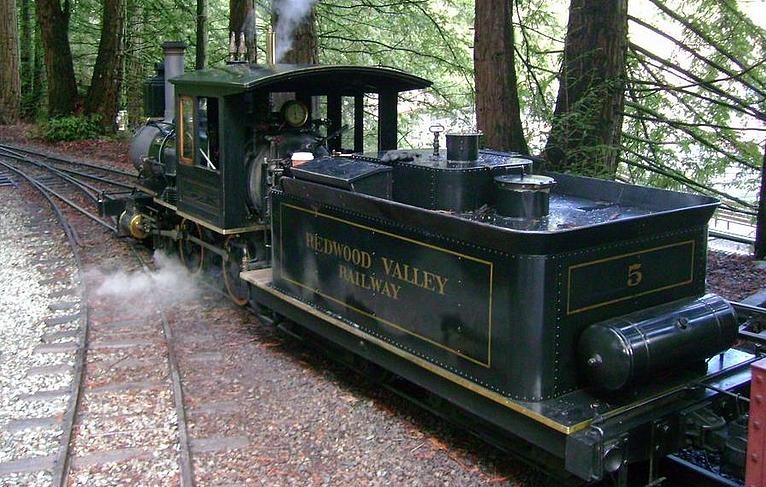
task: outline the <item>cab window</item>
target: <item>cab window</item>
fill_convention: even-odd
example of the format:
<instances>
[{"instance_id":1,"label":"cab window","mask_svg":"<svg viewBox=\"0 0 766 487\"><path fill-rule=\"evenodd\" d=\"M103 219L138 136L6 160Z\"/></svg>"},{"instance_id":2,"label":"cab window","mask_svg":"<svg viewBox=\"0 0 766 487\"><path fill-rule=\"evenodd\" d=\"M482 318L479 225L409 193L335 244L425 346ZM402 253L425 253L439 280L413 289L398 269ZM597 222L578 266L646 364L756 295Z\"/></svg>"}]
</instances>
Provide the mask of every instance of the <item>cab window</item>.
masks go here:
<instances>
[{"instance_id":1,"label":"cab window","mask_svg":"<svg viewBox=\"0 0 766 487\"><path fill-rule=\"evenodd\" d=\"M180 155L179 159L182 164L189 166L195 166L217 171L220 154L219 120L218 99L210 97L192 97L184 96L180 97L179 112Z\"/></svg>"},{"instance_id":2,"label":"cab window","mask_svg":"<svg viewBox=\"0 0 766 487\"><path fill-rule=\"evenodd\" d=\"M197 100L197 117L199 144L198 165L211 170L218 170L218 163L220 155L219 122L218 98L199 97Z\"/></svg>"},{"instance_id":3,"label":"cab window","mask_svg":"<svg viewBox=\"0 0 766 487\"><path fill-rule=\"evenodd\" d=\"M180 154L179 159L182 164L190 166L194 164L194 148L195 144L194 131L194 98L185 96L180 98L179 108L180 112L178 118L180 126L178 132L180 135Z\"/></svg>"}]
</instances>

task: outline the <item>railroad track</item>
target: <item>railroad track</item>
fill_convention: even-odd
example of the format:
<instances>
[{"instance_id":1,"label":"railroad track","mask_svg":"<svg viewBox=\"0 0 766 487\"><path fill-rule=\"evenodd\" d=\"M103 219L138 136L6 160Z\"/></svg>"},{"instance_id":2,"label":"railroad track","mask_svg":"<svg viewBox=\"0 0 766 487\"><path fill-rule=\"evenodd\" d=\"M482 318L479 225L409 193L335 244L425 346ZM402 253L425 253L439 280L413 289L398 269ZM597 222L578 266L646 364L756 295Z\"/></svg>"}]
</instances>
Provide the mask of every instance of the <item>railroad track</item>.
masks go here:
<instances>
[{"instance_id":1,"label":"railroad track","mask_svg":"<svg viewBox=\"0 0 766 487\"><path fill-rule=\"evenodd\" d=\"M84 401L85 407L66 410L74 411L67 426L70 435L66 438L67 454L56 465L66 462L53 485L65 485L70 475L69 484L78 485L79 479L103 476L109 464L142 462L156 455L156 449L133 445L118 445L104 439L123 434L121 423L131 420L130 413L116 415L117 419L98 409L98 404L125 395L119 402L124 405L136 397L150 401L156 398L171 399L163 405L170 405L177 420L172 426L171 437L177 429L177 442L160 454L174 457L163 466L166 472L177 472L179 484L185 487L194 486L194 474L192 470L192 443L187 432L186 419L188 415L183 398L184 394L171 322L160 302L154 302L149 295L147 301L141 305L140 316L133 316L122 303L107 299L91 299L92 319L88 327L88 337L80 363L87 362L85 369L78 368L78 381L89 386L79 388L78 404ZM110 176L96 176L94 171L90 176L99 178L100 187L93 186L83 176L63 169L70 161L63 159L56 166L51 163L52 157L31 151L0 146L0 170L25 178L32 187L50 198L63 215L62 206L114 232L114 224L98 217L91 208L103 190L115 185ZM239 447L247 442L241 436L232 438L198 438L193 443L202 455ZM129 244L131 254L144 274L150 273L152 264L144 257L145 249ZM215 297L224 297L225 293L203 278L200 283L208 291L214 291ZM194 352L185 351L182 355L192 363L198 358ZM209 406L211 402L206 393L195 396ZM79 242L76 232L72 230L74 248ZM38 462L37 466L49 471L52 466ZM162 412L159 416L166 417L169 411L160 405ZM212 360L203 353L201 362ZM213 415L217 407L212 400ZM158 420L155 429L162 430ZM3 470L0 466L0 485ZM120 480L130 482L129 477Z\"/></svg>"},{"instance_id":2,"label":"railroad track","mask_svg":"<svg viewBox=\"0 0 766 487\"><path fill-rule=\"evenodd\" d=\"M21 475L50 475L53 486L86 484L93 474L118 462L149 459L156 456L156 450L137 447L117 448L104 440L121 434L130 415L123 415L115 422L111 416L103 417L93 405L101 403L104 396L125 394L131 397L142 392L161 397L164 388L173 401L172 410L178 419L171 427L170 436L178 429L179 441L167 449L166 453L172 456L164 467L164 475L180 470L180 485L193 486L180 378L172 346L172 335L163 310L158 307L160 341L136 338L135 332L148 331L148 336L157 336L157 329L141 327L147 323L119 318L120 309L112 309L114 303L95 302L86 295L82 260L78 251L79 239L69 218L71 210L111 230L114 226L95 215L87 206L95 201L99 189L83 181L81 175L75 176L25 153L0 147L0 181L18 187L17 179L48 201L68 239L68 244L77 269L77 290L68 289L54 292L55 296L75 293L79 300L52 304L51 311L62 312L46 321L47 327L66 327L41 336L42 345L35 349L36 353L62 354L73 351L76 356L71 371L67 364L55 364L35 373L70 371L71 386L63 390L44 390L21 398L28 401L61 401L64 395L67 399L62 422L53 417L15 418L7 427L14 431L51 426L55 426L60 433L60 444L56 455L26 457L0 463L0 484L7 480L13 483ZM140 347L145 353L148 346L153 347L157 358L167 357L167 381L133 380L148 371L163 370L162 364L143 362L132 355ZM31 233L50 236L52 231L34 227ZM44 279L42 285L55 285L61 278ZM88 311L89 305L97 314L95 321L89 319ZM93 435L93 417L100 423L98 432ZM146 264L135 250L133 254L144 269ZM154 416L166 418L169 411L163 410ZM73 308L79 309L77 313L63 313ZM49 248L49 237L42 243ZM42 263L46 265L54 263L46 259ZM101 183L113 183L102 178ZM81 406L84 399L85 412Z\"/></svg>"},{"instance_id":3,"label":"railroad track","mask_svg":"<svg viewBox=\"0 0 766 487\"><path fill-rule=\"evenodd\" d=\"M116 167L111 167L100 164L95 164L61 156L56 156L24 147L5 144L0 144L0 153L8 154L22 158L31 158L56 168L70 175L127 189L132 189L136 174Z\"/></svg>"},{"instance_id":4,"label":"railroad track","mask_svg":"<svg viewBox=\"0 0 766 487\"><path fill-rule=\"evenodd\" d=\"M55 357L42 366L31 366L26 373L27 378L58 376L58 382L68 382L68 386L55 389L42 389L30 394L22 394L17 397L18 402L36 405L28 408L34 415L16 417L6 425L6 432L12 436L30 429L47 428L60 439L56 452L49 455L28 455L0 462L0 477L16 477L44 472L49 473L53 486L64 486L66 482L69 458L69 447L77 408L80 398L88 332L87 290L85 286L82 260L79 252L76 234L62 207L46 187L24 171L0 160L4 179L9 181L14 188L19 188L19 181L28 186L40 195L47 203L58 225L39 214L35 215L34 224L29 230L41 235L48 235L47 239L36 242L32 250L37 259L38 269L49 276L39 284L55 289L49 295L50 302L48 308L52 314L44 320L43 332L39 339L40 343L33 351L33 355L45 355ZM67 246L56 246L50 242L56 238L56 227L64 237ZM66 270L67 260L74 268L73 272ZM51 414L40 417L38 411L45 411Z\"/></svg>"},{"instance_id":5,"label":"railroad track","mask_svg":"<svg viewBox=\"0 0 766 487\"><path fill-rule=\"evenodd\" d=\"M16 150L0 145L0 158L5 160L0 162L0 169L20 174L31 182L35 188L44 193L55 198L90 219L110 230L115 231L115 222L105 221L95 213L95 209L88 209L87 205L94 205L101 194L108 189L103 186L114 185L123 183L105 178L100 178L102 186L97 187L42 160L45 156L36 157L24 154Z\"/></svg>"}]
</instances>

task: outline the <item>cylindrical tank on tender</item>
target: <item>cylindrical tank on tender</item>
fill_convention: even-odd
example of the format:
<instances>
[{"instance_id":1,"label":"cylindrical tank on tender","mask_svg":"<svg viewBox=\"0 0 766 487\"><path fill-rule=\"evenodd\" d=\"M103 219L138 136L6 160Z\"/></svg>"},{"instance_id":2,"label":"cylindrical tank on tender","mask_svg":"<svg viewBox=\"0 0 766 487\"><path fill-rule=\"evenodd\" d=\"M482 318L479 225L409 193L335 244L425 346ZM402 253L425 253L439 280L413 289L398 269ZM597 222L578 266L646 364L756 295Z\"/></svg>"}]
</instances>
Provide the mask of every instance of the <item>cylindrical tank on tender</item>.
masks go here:
<instances>
[{"instance_id":1,"label":"cylindrical tank on tender","mask_svg":"<svg viewBox=\"0 0 766 487\"><path fill-rule=\"evenodd\" d=\"M682 369L701 362L731 347L735 341L739 330L734 308L725 300L713 294L689 301L659 306L589 326L580 336L578 346L578 360L580 369L592 386L602 390L617 391L629 385L651 379L655 374L674 369Z\"/></svg>"},{"instance_id":2,"label":"cylindrical tank on tender","mask_svg":"<svg viewBox=\"0 0 766 487\"><path fill-rule=\"evenodd\" d=\"M496 205L497 213L503 216L516 218L539 219L549 214L549 202L551 189L556 183L552 177L538 175L510 174L495 177Z\"/></svg>"},{"instance_id":3,"label":"cylindrical tank on tender","mask_svg":"<svg viewBox=\"0 0 766 487\"><path fill-rule=\"evenodd\" d=\"M481 133L473 133L469 134L446 134L447 159L453 161L465 161L472 162L477 160L479 156L479 149Z\"/></svg>"}]
</instances>

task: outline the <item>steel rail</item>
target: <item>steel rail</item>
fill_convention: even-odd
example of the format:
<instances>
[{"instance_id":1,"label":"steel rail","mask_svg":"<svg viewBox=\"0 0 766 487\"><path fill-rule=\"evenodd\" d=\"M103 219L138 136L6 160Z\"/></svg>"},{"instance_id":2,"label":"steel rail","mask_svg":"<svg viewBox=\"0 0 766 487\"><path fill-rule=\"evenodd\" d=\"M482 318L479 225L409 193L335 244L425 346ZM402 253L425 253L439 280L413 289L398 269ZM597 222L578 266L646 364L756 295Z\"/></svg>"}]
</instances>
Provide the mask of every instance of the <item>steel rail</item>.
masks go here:
<instances>
[{"instance_id":1,"label":"steel rail","mask_svg":"<svg viewBox=\"0 0 766 487\"><path fill-rule=\"evenodd\" d=\"M4 149L18 152L22 152L46 159L57 163L73 165L77 165L124 176L135 178L137 174L114 168L102 166L85 162L48 154L27 148L6 144L0 144L0 149Z\"/></svg>"},{"instance_id":2,"label":"steel rail","mask_svg":"<svg viewBox=\"0 0 766 487\"><path fill-rule=\"evenodd\" d=\"M71 207L92 220L113 232L117 231L116 227L104 221L100 218L70 199L43 183L28 175L19 169L8 163L0 160L0 165L1 165L15 172L28 180L33 181L35 185L43 190L47 193L56 197Z\"/></svg>"},{"instance_id":3,"label":"steel rail","mask_svg":"<svg viewBox=\"0 0 766 487\"><path fill-rule=\"evenodd\" d=\"M77 187L87 196L93 201L97 201L97 195L100 191L99 189L88 184L80 181L64 173L59 169L44 163L30 159L29 157L17 153L0 147L0 155L12 159L30 164L40 169L44 169Z\"/></svg>"},{"instance_id":4,"label":"steel rail","mask_svg":"<svg viewBox=\"0 0 766 487\"><path fill-rule=\"evenodd\" d=\"M194 487L195 485L191 454L190 440L187 427L186 410L184 406L184 395L179 370L177 354L174 345L174 337L165 312L160 302L155 302L161 318L163 331L168 352L168 364L173 390L174 402L178 423L179 457L179 466L181 473L181 487ZM149 273L150 269L133 245L130 245L131 250L141 266L144 273Z\"/></svg>"},{"instance_id":5,"label":"steel rail","mask_svg":"<svg viewBox=\"0 0 766 487\"><path fill-rule=\"evenodd\" d=\"M83 324L83 329L77 343L78 347L75 356L71 394L68 403L62 422L62 435L52 471L52 484L56 487L65 487L68 483L68 475L70 460L71 442L74 430L74 426L84 387L83 379L90 328L87 300L87 290L83 270L82 260L78 250L79 242L75 231L64 215L61 207L57 205L46 187L19 169L0 160L1 164L24 179L45 198L63 229L76 264L80 291L81 304L79 314Z\"/></svg>"},{"instance_id":6,"label":"steel rail","mask_svg":"<svg viewBox=\"0 0 766 487\"><path fill-rule=\"evenodd\" d=\"M75 175L80 177L97 181L107 184L126 189L131 189L135 188L135 184L130 184L94 175L86 173L72 169L65 169L63 168L59 170L68 174Z\"/></svg>"}]
</instances>

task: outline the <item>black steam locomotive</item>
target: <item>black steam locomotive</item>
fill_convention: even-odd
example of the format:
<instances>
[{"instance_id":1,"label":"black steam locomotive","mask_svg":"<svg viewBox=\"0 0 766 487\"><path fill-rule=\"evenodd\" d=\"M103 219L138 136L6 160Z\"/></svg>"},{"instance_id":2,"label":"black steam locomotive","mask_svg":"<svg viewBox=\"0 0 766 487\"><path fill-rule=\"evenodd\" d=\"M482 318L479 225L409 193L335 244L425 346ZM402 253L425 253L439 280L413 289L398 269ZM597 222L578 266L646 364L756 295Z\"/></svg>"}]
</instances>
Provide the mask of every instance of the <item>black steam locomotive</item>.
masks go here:
<instances>
[{"instance_id":1,"label":"black steam locomotive","mask_svg":"<svg viewBox=\"0 0 766 487\"><path fill-rule=\"evenodd\" d=\"M130 153L141 175L131 197L104 205L104 212L119 215L123 232L161 248L174 249L192 273L211 266L220 269L227 292L237 304L249 305L263 316L287 320L350 357L379 366L440 399L442 413L510 446L523 439L527 456L585 482L614 477L619 485L627 481L628 465L643 465L653 479L661 458L691 445L716 454L724 470L740 476L745 462L747 407L741 403L749 390L750 366L758 356L735 348L739 323L733 305L716 295L705 295L707 223L718 203L714 199L561 174L534 175L534 160L519 155L480 149L476 134L448 135L444 150L437 131L434 148L423 151L397 151L398 93L429 87L429 81L392 69L379 67L228 64L219 68L183 73L182 45L167 43L166 72L147 85L147 111L158 117L139 130ZM377 109L377 127L365 127L365 112ZM377 147L369 151L364 142L377 131Z\"/></svg>"}]
</instances>

